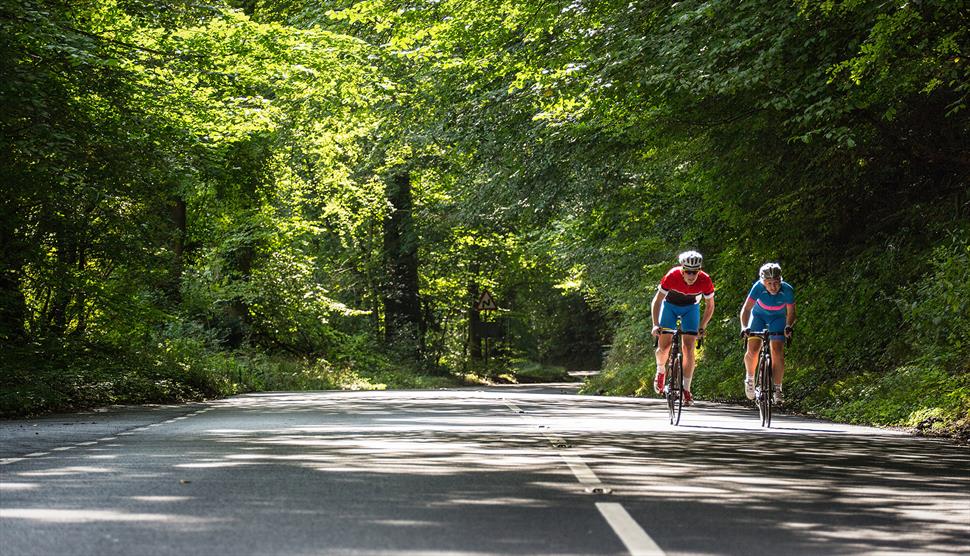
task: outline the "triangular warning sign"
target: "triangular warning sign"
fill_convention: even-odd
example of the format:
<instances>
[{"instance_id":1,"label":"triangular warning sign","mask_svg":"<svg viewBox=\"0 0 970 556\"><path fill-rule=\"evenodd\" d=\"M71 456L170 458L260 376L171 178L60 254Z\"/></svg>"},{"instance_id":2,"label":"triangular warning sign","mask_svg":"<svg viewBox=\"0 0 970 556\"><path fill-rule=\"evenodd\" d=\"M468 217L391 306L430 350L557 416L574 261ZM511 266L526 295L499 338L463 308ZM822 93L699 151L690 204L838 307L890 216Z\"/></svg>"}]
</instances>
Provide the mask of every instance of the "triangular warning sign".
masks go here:
<instances>
[{"instance_id":1,"label":"triangular warning sign","mask_svg":"<svg viewBox=\"0 0 970 556\"><path fill-rule=\"evenodd\" d=\"M497 305L489 292L485 290L481 295L477 302L475 304L475 309L479 311L493 311L498 309Z\"/></svg>"}]
</instances>

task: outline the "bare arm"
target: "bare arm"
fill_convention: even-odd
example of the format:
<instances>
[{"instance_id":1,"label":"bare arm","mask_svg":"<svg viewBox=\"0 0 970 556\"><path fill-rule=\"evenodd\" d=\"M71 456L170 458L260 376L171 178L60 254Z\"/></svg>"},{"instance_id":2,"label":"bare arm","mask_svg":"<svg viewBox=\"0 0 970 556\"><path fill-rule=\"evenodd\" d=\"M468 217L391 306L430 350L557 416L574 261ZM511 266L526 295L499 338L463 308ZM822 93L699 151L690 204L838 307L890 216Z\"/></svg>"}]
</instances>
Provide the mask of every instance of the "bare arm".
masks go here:
<instances>
[{"instance_id":1,"label":"bare arm","mask_svg":"<svg viewBox=\"0 0 970 556\"><path fill-rule=\"evenodd\" d=\"M794 324L796 320L796 313L795 304L794 303L787 305L786 318L786 336L790 338L791 336L791 328Z\"/></svg>"},{"instance_id":2,"label":"bare arm","mask_svg":"<svg viewBox=\"0 0 970 556\"><path fill-rule=\"evenodd\" d=\"M750 322L750 315L752 310L755 303L754 299L749 297L746 301L742 308L740 315L740 320L742 329L747 328Z\"/></svg>"},{"instance_id":3,"label":"bare arm","mask_svg":"<svg viewBox=\"0 0 970 556\"><path fill-rule=\"evenodd\" d=\"M657 336L659 335L659 326L658 321L659 321L661 305L667 295L659 290L658 290L653 299L651 308L652 328L652 335Z\"/></svg>"},{"instance_id":4,"label":"bare arm","mask_svg":"<svg viewBox=\"0 0 970 556\"><path fill-rule=\"evenodd\" d=\"M715 307L715 302L713 296L704 300L705 307L700 326L701 330L706 330L708 324L713 314Z\"/></svg>"}]
</instances>

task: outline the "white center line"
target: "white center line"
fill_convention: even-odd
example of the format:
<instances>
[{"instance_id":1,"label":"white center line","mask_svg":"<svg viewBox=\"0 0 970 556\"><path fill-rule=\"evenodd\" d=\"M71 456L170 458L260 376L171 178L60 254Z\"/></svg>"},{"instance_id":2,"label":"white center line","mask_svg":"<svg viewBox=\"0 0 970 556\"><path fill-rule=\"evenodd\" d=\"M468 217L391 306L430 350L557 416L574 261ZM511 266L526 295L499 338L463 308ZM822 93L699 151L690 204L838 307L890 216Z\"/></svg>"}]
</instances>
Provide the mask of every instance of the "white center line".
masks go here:
<instances>
[{"instance_id":1,"label":"white center line","mask_svg":"<svg viewBox=\"0 0 970 556\"><path fill-rule=\"evenodd\" d=\"M621 504L599 502L595 505L600 512L629 551L632 556L664 556L664 552L642 528L638 525Z\"/></svg>"},{"instance_id":2,"label":"white center line","mask_svg":"<svg viewBox=\"0 0 970 556\"><path fill-rule=\"evenodd\" d=\"M665 553L641 527L635 521L621 504L615 503L596 502L597 508L623 543L632 556L665 556ZM541 433L557 450L560 456L569 467L579 482L585 486L587 492L609 493L613 490L604 485L588 465L574 452L558 447L568 445L562 438L543 431ZM506 401L507 406L521 415L525 419L539 426L536 420L527 416L524 411L512 402Z\"/></svg>"},{"instance_id":3,"label":"white center line","mask_svg":"<svg viewBox=\"0 0 970 556\"><path fill-rule=\"evenodd\" d=\"M581 458L577 455L564 452L560 452L560 455L570 468L579 482L585 485L592 484L601 485L601 482L595 474Z\"/></svg>"}]
</instances>

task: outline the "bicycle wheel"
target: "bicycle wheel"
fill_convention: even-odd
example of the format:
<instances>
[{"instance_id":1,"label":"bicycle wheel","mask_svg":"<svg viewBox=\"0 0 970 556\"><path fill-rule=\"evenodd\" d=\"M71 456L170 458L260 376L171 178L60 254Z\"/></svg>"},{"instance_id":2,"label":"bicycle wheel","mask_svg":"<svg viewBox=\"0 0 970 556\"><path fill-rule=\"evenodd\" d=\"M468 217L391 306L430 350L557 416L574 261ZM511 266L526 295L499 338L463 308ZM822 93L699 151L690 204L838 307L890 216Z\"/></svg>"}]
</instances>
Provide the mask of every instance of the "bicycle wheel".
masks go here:
<instances>
[{"instance_id":1,"label":"bicycle wheel","mask_svg":"<svg viewBox=\"0 0 970 556\"><path fill-rule=\"evenodd\" d=\"M773 409L773 390L772 365L770 359L766 362L765 381L767 386L765 392L767 393L764 395L765 401L765 414L766 416L764 426L770 428L771 424Z\"/></svg>"},{"instance_id":2,"label":"bicycle wheel","mask_svg":"<svg viewBox=\"0 0 970 556\"><path fill-rule=\"evenodd\" d=\"M769 358L762 358L759 367L759 383L760 396L758 401L760 414L763 427L770 427L772 405L772 394L771 363Z\"/></svg>"},{"instance_id":3,"label":"bicycle wheel","mask_svg":"<svg viewBox=\"0 0 970 556\"><path fill-rule=\"evenodd\" d=\"M683 403L683 383L682 356L678 353L672 363L666 393L667 400L670 419L670 423L675 426L679 424Z\"/></svg>"},{"instance_id":4,"label":"bicycle wheel","mask_svg":"<svg viewBox=\"0 0 970 556\"><path fill-rule=\"evenodd\" d=\"M765 410L763 402L765 395L764 386L764 372L765 362L763 357L759 357L756 369L756 376L754 377L755 387L755 404L758 409L762 427L765 423Z\"/></svg>"}]
</instances>

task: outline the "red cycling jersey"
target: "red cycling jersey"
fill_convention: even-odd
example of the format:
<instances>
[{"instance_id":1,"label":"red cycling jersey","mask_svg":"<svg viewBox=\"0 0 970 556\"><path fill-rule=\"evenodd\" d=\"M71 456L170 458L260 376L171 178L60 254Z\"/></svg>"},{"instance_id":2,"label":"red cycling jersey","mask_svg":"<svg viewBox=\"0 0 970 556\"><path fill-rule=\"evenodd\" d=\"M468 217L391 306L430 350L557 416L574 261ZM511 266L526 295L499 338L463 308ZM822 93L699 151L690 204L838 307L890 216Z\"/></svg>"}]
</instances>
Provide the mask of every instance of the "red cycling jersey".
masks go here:
<instances>
[{"instance_id":1,"label":"red cycling jersey","mask_svg":"<svg viewBox=\"0 0 970 556\"><path fill-rule=\"evenodd\" d=\"M682 272L682 267L678 266L671 269L663 278L660 283L659 290L666 295L665 301L674 305L682 306L698 304L702 296L707 299L711 299L714 295L714 288L713 281L707 273L700 271L697 278L693 284L688 285L684 279Z\"/></svg>"}]
</instances>

